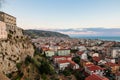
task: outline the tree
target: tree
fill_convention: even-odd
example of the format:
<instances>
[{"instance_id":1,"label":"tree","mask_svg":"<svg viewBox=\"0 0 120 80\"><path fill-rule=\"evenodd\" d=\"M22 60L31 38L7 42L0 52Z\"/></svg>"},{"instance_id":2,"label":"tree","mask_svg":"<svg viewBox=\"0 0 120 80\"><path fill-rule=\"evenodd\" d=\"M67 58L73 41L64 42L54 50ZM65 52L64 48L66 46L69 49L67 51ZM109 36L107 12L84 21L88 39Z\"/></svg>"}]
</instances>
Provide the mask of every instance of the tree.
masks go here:
<instances>
[{"instance_id":1,"label":"tree","mask_svg":"<svg viewBox=\"0 0 120 80\"><path fill-rule=\"evenodd\" d=\"M46 53L44 51L43 57L47 58L46 57Z\"/></svg>"},{"instance_id":2,"label":"tree","mask_svg":"<svg viewBox=\"0 0 120 80\"><path fill-rule=\"evenodd\" d=\"M79 64L80 62L80 58L78 57L73 57L72 59L75 63Z\"/></svg>"},{"instance_id":3,"label":"tree","mask_svg":"<svg viewBox=\"0 0 120 80\"><path fill-rule=\"evenodd\" d=\"M71 74L70 70L69 69L65 69L63 72L64 75L66 76L70 76Z\"/></svg>"},{"instance_id":4,"label":"tree","mask_svg":"<svg viewBox=\"0 0 120 80\"><path fill-rule=\"evenodd\" d=\"M110 69L106 69L105 72L106 76L110 76L111 72L111 70Z\"/></svg>"},{"instance_id":5,"label":"tree","mask_svg":"<svg viewBox=\"0 0 120 80\"><path fill-rule=\"evenodd\" d=\"M29 63L33 62L33 58L32 60L31 56L27 56L25 60L25 64L28 65L29 65Z\"/></svg>"},{"instance_id":6,"label":"tree","mask_svg":"<svg viewBox=\"0 0 120 80\"><path fill-rule=\"evenodd\" d=\"M22 65L22 63L17 63L16 66L19 71Z\"/></svg>"},{"instance_id":7,"label":"tree","mask_svg":"<svg viewBox=\"0 0 120 80\"><path fill-rule=\"evenodd\" d=\"M46 74L44 74L46 73L42 74L42 79L44 80L48 80Z\"/></svg>"},{"instance_id":8,"label":"tree","mask_svg":"<svg viewBox=\"0 0 120 80\"><path fill-rule=\"evenodd\" d=\"M53 68L48 62L49 61L43 60L42 59L41 64L39 69L41 74L45 74L43 73L48 74L54 74L54 72L55 72Z\"/></svg>"},{"instance_id":9,"label":"tree","mask_svg":"<svg viewBox=\"0 0 120 80\"><path fill-rule=\"evenodd\" d=\"M77 80L85 80L85 76L83 72L85 71L75 71L74 74Z\"/></svg>"},{"instance_id":10,"label":"tree","mask_svg":"<svg viewBox=\"0 0 120 80\"><path fill-rule=\"evenodd\" d=\"M92 62L93 62L93 60L91 56L87 55L88 56L88 60Z\"/></svg>"}]
</instances>

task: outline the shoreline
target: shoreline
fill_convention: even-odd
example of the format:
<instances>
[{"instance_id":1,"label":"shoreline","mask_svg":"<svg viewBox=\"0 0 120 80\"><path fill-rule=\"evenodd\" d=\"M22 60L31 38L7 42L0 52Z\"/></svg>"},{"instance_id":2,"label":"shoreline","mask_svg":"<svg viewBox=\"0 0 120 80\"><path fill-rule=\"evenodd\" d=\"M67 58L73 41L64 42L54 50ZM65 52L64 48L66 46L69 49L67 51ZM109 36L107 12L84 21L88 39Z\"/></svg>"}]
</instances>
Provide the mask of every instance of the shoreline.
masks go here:
<instances>
[{"instance_id":1,"label":"shoreline","mask_svg":"<svg viewBox=\"0 0 120 80\"><path fill-rule=\"evenodd\" d=\"M113 41L120 42L120 36L115 37L117 36L114 37L112 37L106 36L107 37L97 36L83 36L85 37L81 36L73 36L75 37L71 36L70 35L71 38L84 39L97 40L109 41Z\"/></svg>"}]
</instances>

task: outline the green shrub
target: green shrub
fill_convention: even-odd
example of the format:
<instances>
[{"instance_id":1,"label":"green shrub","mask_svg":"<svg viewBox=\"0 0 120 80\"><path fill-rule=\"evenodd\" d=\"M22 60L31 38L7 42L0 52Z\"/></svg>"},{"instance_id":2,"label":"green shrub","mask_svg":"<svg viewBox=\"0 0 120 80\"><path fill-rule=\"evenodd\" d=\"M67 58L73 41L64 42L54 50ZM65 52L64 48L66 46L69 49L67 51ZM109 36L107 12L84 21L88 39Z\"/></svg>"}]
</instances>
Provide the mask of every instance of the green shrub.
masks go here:
<instances>
[{"instance_id":1,"label":"green shrub","mask_svg":"<svg viewBox=\"0 0 120 80\"><path fill-rule=\"evenodd\" d=\"M17 63L16 66L19 71L22 65L22 63Z\"/></svg>"},{"instance_id":2,"label":"green shrub","mask_svg":"<svg viewBox=\"0 0 120 80\"><path fill-rule=\"evenodd\" d=\"M25 63L27 66L31 63L35 61L29 56L27 56L25 60Z\"/></svg>"},{"instance_id":3,"label":"green shrub","mask_svg":"<svg viewBox=\"0 0 120 80\"><path fill-rule=\"evenodd\" d=\"M71 75L71 71L67 69L66 68L63 72L64 75L66 76L70 76Z\"/></svg>"}]
</instances>

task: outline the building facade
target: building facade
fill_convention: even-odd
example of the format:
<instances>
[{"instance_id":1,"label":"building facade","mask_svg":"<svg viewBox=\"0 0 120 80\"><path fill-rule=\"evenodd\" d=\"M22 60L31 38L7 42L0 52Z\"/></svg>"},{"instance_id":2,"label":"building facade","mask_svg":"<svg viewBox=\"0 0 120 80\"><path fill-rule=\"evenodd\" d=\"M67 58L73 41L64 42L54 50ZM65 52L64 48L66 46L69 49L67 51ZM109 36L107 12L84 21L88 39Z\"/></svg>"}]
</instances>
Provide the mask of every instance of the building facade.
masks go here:
<instances>
[{"instance_id":1,"label":"building facade","mask_svg":"<svg viewBox=\"0 0 120 80\"><path fill-rule=\"evenodd\" d=\"M6 39L7 37L6 24L5 23L0 21L0 39Z\"/></svg>"},{"instance_id":2,"label":"building facade","mask_svg":"<svg viewBox=\"0 0 120 80\"><path fill-rule=\"evenodd\" d=\"M66 56L70 55L70 50L68 49L58 49L57 51L57 55L60 56Z\"/></svg>"},{"instance_id":3,"label":"building facade","mask_svg":"<svg viewBox=\"0 0 120 80\"><path fill-rule=\"evenodd\" d=\"M16 25L16 18L15 17L8 14L0 11L0 39L7 39L9 31L12 35L14 33Z\"/></svg>"},{"instance_id":4,"label":"building facade","mask_svg":"<svg viewBox=\"0 0 120 80\"><path fill-rule=\"evenodd\" d=\"M46 58L47 57L51 57L55 55L55 51L52 50L49 50L45 51Z\"/></svg>"},{"instance_id":5,"label":"building facade","mask_svg":"<svg viewBox=\"0 0 120 80\"><path fill-rule=\"evenodd\" d=\"M8 14L0 11L0 21L5 22L7 27L7 29L14 29L12 28L16 27L16 18L15 17Z\"/></svg>"},{"instance_id":6,"label":"building facade","mask_svg":"<svg viewBox=\"0 0 120 80\"><path fill-rule=\"evenodd\" d=\"M89 75L92 75L92 74L97 74L97 75L103 76L104 75L104 69L98 66L94 65L89 66L88 65L85 67L85 72L87 72ZM88 66L88 67L87 66Z\"/></svg>"},{"instance_id":7,"label":"building facade","mask_svg":"<svg viewBox=\"0 0 120 80\"><path fill-rule=\"evenodd\" d=\"M112 49L111 57L113 58L117 58L120 57L120 48L118 47L116 47Z\"/></svg>"}]
</instances>

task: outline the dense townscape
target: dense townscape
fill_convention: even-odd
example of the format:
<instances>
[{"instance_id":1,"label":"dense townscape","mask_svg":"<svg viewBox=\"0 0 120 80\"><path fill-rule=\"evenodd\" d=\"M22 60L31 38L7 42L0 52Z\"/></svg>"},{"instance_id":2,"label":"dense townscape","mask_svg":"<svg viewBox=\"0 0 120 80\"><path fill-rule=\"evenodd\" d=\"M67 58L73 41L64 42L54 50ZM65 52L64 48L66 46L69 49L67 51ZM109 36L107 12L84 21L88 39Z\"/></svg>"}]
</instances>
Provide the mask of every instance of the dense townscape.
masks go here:
<instances>
[{"instance_id":1,"label":"dense townscape","mask_svg":"<svg viewBox=\"0 0 120 80\"><path fill-rule=\"evenodd\" d=\"M32 41L37 48L37 51L42 52L39 54L42 54L51 62L54 67L55 70L57 74L61 74L65 71L67 70L69 73L72 69L72 71L80 71L80 75L78 80L82 79L83 80L120 80L120 42L110 41L97 40L83 39L64 38L52 37L39 37L41 38L33 39L32 40Z\"/></svg>"},{"instance_id":2,"label":"dense townscape","mask_svg":"<svg viewBox=\"0 0 120 80\"><path fill-rule=\"evenodd\" d=\"M69 37L68 35L57 32L38 30L24 30L18 27L16 21L16 17L15 17L4 12L0 11L0 80L120 80L120 42L118 41L113 41L96 39L92 39L74 38Z\"/></svg>"}]
</instances>

